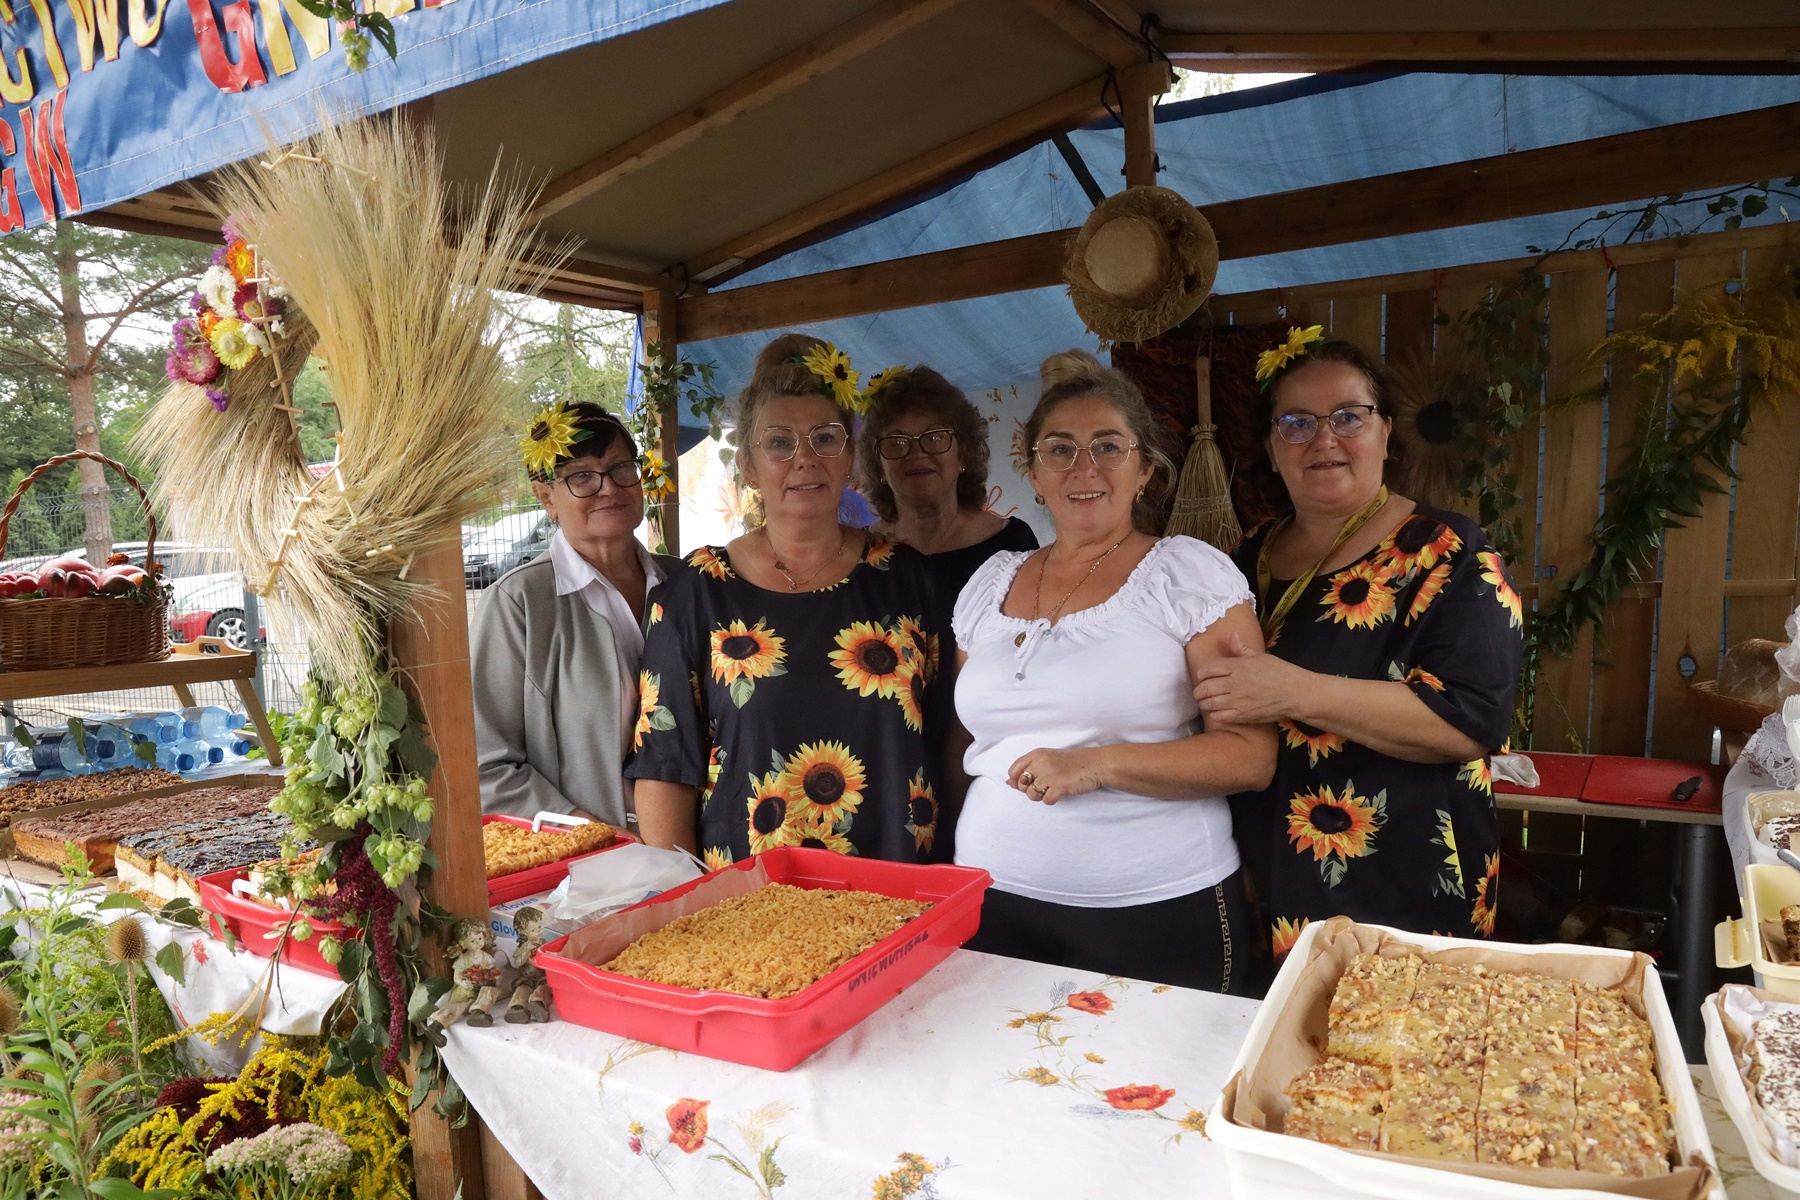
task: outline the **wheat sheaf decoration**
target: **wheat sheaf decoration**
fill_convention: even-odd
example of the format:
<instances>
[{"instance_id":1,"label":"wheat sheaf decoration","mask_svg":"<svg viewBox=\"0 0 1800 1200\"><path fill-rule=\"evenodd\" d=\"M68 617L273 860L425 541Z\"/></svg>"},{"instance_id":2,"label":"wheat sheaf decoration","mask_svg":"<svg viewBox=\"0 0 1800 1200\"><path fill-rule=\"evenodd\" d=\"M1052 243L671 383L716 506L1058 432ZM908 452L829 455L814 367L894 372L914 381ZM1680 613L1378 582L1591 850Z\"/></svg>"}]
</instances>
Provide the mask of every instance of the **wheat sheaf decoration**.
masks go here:
<instances>
[{"instance_id":1,"label":"wheat sheaf decoration","mask_svg":"<svg viewBox=\"0 0 1800 1200\"><path fill-rule=\"evenodd\" d=\"M312 139L227 169L212 200L223 225L278 277L287 303L271 351L226 377L227 396L175 376L139 436L138 447L156 467L158 497L184 538L225 546L239 557L247 584L268 596L274 618L308 637L315 667L329 679L350 682L377 660L385 622L416 598L421 585L406 578L412 552L432 544L493 502L495 483L517 467L505 420L522 405L497 352L495 289L532 290L561 257L536 248L527 213L534 194L493 174L482 187L463 191L443 181L441 156L430 128L400 116L325 125ZM322 357L339 426L333 467L320 479L306 470L287 386L312 353Z\"/></svg>"}]
</instances>

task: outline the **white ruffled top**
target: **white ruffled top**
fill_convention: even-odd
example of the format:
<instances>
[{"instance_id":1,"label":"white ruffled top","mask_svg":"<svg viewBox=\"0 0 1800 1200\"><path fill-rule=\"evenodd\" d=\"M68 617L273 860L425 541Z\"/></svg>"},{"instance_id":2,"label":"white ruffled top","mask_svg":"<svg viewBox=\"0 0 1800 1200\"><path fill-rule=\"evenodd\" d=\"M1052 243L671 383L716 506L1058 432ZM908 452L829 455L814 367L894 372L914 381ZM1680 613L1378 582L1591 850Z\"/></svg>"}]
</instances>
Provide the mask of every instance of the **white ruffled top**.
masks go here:
<instances>
[{"instance_id":1,"label":"white ruffled top","mask_svg":"<svg viewBox=\"0 0 1800 1200\"><path fill-rule=\"evenodd\" d=\"M1126 742L1149 743L1188 737L1202 728L1185 659L1185 645L1236 604L1254 603L1251 588L1227 556L1197 539L1168 536L1155 544L1110 599L1050 622L1006 615L1000 609L1029 552L998 552L979 569L957 599L953 621L958 644L969 656L956 681L956 710L974 740L963 762L973 782L957 825L956 860L988 869L1000 890L1055 903L1086 907L1119 907L1164 901L1211 887L1236 871L1239 863L1225 797L1152 798L1106 789L1043 806L1005 783L1010 765L1031 749L1091 747Z\"/></svg>"}]
</instances>

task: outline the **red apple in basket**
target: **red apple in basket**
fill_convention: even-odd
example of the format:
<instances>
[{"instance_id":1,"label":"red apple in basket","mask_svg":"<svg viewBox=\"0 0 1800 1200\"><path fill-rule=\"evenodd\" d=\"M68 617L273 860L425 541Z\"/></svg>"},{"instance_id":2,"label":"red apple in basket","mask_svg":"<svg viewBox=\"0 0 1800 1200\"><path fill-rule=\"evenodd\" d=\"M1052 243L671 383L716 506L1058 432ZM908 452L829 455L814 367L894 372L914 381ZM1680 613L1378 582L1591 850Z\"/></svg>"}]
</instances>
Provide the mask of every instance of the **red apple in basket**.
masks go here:
<instances>
[{"instance_id":1,"label":"red apple in basket","mask_svg":"<svg viewBox=\"0 0 1800 1200\"><path fill-rule=\"evenodd\" d=\"M36 588L48 598L60 598L68 595L68 587L69 573L61 568L47 565L38 571L35 578Z\"/></svg>"},{"instance_id":2,"label":"red apple in basket","mask_svg":"<svg viewBox=\"0 0 1800 1200\"><path fill-rule=\"evenodd\" d=\"M42 569L53 568L59 569L72 575L77 574L84 575L97 580L101 572L84 558L74 554L66 554L46 563Z\"/></svg>"},{"instance_id":3,"label":"red apple in basket","mask_svg":"<svg viewBox=\"0 0 1800 1200\"><path fill-rule=\"evenodd\" d=\"M111 566L101 573L97 590L103 595L126 595L142 585L146 578L142 569L128 563Z\"/></svg>"},{"instance_id":4,"label":"red apple in basket","mask_svg":"<svg viewBox=\"0 0 1800 1200\"><path fill-rule=\"evenodd\" d=\"M85 574L70 572L67 576L66 588L69 598L80 598L94 594L99 585L97 577Z\"/></svg>"},{"instance_id":5,"label":"red apple in basket","mask_svg":"<svg viewBox=\"0 0 1800 1200\"><path fill-rule=\"evenodd\" d=\"M0 599L6 599L15 598L23 592L35 590L36 586L35 578L28 576L23 576L13 572L8 572L0 575Z\"/></svg>"}]
</instances>

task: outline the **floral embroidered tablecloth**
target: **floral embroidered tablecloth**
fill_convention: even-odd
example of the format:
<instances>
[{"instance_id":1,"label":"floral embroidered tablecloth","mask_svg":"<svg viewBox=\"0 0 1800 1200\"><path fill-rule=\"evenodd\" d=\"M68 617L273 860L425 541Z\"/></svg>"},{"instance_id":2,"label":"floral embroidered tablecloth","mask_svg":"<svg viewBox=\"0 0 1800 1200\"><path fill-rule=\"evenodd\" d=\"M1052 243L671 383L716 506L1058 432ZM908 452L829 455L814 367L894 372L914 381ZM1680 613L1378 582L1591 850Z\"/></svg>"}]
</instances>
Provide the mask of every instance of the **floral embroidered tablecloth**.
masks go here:
<instances>
[{"instance_id":1,"label":"floral embroidered tablecloth","mask_svg":"<svg viewBox=\"0 0 1800 1200\"><path fill-rule=\"evenodd\" d=\"M771 1072L649 1046L563 1022L452 1029L444 1058L483 1120L549 1200L637 1200L659 1196L761 1197L767 1200L1051 1197L1082 1200L1120 1194L1220 1196L1227 1186L1223 1155L1204 1136L1202 1115L1223 1084L1257 1006L1252 1001L961 951L876 1013L789 1073Z\"/></svg>"}]
</instances>

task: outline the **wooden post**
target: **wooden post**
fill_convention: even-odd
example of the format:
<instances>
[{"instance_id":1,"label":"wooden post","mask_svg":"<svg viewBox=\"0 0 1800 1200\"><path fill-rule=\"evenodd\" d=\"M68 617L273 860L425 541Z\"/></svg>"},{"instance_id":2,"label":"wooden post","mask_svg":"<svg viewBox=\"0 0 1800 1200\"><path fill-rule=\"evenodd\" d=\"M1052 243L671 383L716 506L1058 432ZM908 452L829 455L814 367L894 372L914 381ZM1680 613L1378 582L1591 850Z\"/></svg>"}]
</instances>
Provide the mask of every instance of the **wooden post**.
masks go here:
<instances>
[{"instance_id":1,"label":"wooden post","mask_svg":"<svg viewBox=\"0 0 1800 1200\"><path fill-rule=\"evenodd\" d=\"M473 698L464 575L458 540L450 538L417 555L408 578L436 589L391 626L390 638L393 663L423 714L439 761L428 785L436 806L428 843L438 862L426 896L454 916L487 919L488 903L481 833L481 804L474 744ZM418 1200L455 1200L483 1200L486 1194L478 1121L453 1130L427 1103L412 1114L411 1131ZM432 970L443 970L442 954L434 946L426 952Z\"/></svg>"},{"instance_id":2,"label":"wooden post","mask_svg":"<svg viewBox=\"0 0 1800 1200\"><path fill-rule=\"evenodd\" d=\"M1169 90L1173 81L1171 68L1165 62L1151 62L1128 67L1118 73L1120 98L1125 130L1125 174L1127 186L1155 185L1157 179L1154 122L1154 106L1156 97Z\"/></svg>"},{"instance_id":3,"label":"wooden post","mask_svg":"<svg viewBox=\"0 0 1800 1200\"><path fill-rule=\"evenodd\" d=\"M677 489L658 505L656 519L665 553L680 554L679 532L678 415L674 404L662 414L658 442L668 476ZM673 292L650 288L643 293L645 343L657 343L660 360L671 366L678 356L677 298Z\"/></svg>"}]
</instances>

